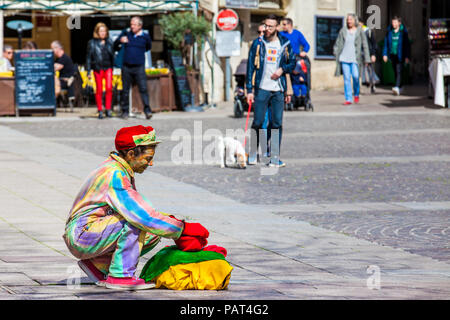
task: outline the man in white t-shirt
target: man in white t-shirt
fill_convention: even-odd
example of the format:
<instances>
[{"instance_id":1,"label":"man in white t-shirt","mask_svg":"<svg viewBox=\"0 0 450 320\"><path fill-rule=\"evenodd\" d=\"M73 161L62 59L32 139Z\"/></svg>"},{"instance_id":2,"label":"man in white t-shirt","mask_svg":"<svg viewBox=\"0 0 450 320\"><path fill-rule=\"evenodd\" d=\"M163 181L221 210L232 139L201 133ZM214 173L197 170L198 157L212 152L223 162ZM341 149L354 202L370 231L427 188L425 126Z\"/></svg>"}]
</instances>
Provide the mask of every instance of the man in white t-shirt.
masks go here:
<instances>
[{"instance_id":1,"label":"man in white t-shirt","mask_svg":"<svg viewBox=\"0 0 450 320\"><path fill-rule=\"evenodd\" d=\"M246 84L247 92L247 98L249 102L254 102L254 116L252 127L256 135L251 141L249 160L250 165L257 163L257 151L259 143L259 130L263 128L264 119L267 111L270 105L271 120L268 129L272 131L271 158L268 166L278 167L282 167L286 165L280 160L280 151L284 103L290 101L290 95L287 95L288 84L285 75L290 73L295 67L295 57L289 40L278 33L276 28L279 24L279 18L272 14L267 16L264 22L265 26L264 35L254 41L250 49L247 68Z\"/></svg>"},{"instance_id":2,"label":"man in white t-shirt","mask_svg":"<svg viewBox=\"0 0 450 320\"><path fill-rule=\"evenodd\" d=\"M3 57L0 58L0 72L5 72L13 70L10 60L11 61L13 57L13 47L10 45L4 45L3 53Z\"/></svg>"}]
</instances>

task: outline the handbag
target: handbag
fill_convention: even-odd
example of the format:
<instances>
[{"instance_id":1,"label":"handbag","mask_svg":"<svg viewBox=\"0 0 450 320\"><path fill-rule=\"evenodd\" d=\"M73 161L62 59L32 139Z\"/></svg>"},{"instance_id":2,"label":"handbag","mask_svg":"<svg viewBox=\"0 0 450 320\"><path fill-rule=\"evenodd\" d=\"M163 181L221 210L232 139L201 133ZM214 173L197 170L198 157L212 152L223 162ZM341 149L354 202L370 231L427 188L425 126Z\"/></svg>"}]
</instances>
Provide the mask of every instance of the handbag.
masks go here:
<instances>
[{"instance_id":1,"label":"handbag","mask_svg":"<svg viewBox=\"0 0 450 320\"><path fill-rule=\"evenodd\" d=\"M381 81L380 80L375 71L374 65L370 64L368 66L364 65L363 67L362 78L362 84L366 85L373 84L377 84Z\"/></svg>"},{"instance_id":2,"label":"handbag","mask_svg":"<svg viewBox=\"0 0 450 320\"><path fill-rule=\"evenodd\" d=\"M122 68L123 64L124 54L125 50L125 46L126 45L122 44L120 50L115 53L114 60L113 64L115 68ZM128 28L123 30L119 37L121 37L127 33L130 29Z\"/></svg>"},{"instance_id":3,"label":"handbag","mask_svg":"<svg viewBox=\"0 0 450 320\"><path fill-rule=\"evenodd\" d=\"M119 51L115 54L114 61L113 65L114 65L115 68L122 68L123 62L124 53L125 49L125 46L122 46Z\"/></svg>"}]
</instances>

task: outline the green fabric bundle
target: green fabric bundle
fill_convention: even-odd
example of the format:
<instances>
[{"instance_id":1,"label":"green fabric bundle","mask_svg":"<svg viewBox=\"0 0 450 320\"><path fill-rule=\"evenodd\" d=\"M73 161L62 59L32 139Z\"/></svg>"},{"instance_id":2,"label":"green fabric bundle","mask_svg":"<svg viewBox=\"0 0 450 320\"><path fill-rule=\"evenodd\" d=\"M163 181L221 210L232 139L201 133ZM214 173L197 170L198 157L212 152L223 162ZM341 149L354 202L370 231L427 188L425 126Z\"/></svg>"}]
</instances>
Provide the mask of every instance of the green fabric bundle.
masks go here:
<instances>
[{"instance_id":1,"label":"green fabric bundle","mask_svg":"<svg viewBox=\"0 0 450 320\"><path fill-rule=\"evenodd\" d=\"M147 282L152 281L156 277L160 275L172 266L180 264L196 263L199 262L213 260L225 260L225 256L220 253L212 251L185 252L180 250L175 246L166 247L162 249L157 253L146 263L141 272L140 277Z\"/></svg>"}]
</instances>

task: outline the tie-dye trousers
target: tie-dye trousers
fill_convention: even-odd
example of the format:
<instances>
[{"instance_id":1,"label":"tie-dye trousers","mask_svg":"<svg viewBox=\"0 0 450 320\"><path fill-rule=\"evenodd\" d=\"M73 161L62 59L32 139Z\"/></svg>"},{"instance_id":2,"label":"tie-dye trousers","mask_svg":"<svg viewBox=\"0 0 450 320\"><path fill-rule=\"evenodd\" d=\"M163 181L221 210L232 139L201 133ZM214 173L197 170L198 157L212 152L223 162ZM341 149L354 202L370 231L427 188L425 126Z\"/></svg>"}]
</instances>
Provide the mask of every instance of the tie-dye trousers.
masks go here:
<instances>
[{"instance_id":1,"label":"tie-dye trousers","mask_svg":"<svg viewBox=\"0 0 450 320\"><path fill-rule=\"evenodd\" d=\"M69 249L74 256L82 260L88 259L101 271L114 277L131 277L135 275L137 265L140 257L155 247L160 242L160 237L141 230L133 226L117 213L113 213L102 217L98 217L94 215L89 215L76 220L68 226L63 237Z\"/></svg>"}]
</instances>

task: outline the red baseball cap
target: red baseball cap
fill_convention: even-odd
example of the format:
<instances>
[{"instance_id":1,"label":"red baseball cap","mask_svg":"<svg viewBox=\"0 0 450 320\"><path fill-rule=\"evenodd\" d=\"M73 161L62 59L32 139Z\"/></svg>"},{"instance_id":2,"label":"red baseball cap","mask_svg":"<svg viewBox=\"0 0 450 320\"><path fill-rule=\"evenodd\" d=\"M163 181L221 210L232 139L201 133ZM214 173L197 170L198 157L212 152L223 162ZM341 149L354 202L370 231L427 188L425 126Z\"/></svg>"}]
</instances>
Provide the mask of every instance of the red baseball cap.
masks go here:
<instances>
[{"instance_id":1,"label":"red baseball cap","mask_svg":"<svg viewBox=\"0 0 450 320\"><path fill-rule=\"evenodd\" d=\"M156 145L162 141L156 140L156 136L154 128L150 126L145 127L141 125L137 125L139 126L125 127L117 131L115 139L115 146L117 151L130 149L142 145Z\"/></svg>"}]
</instances>

